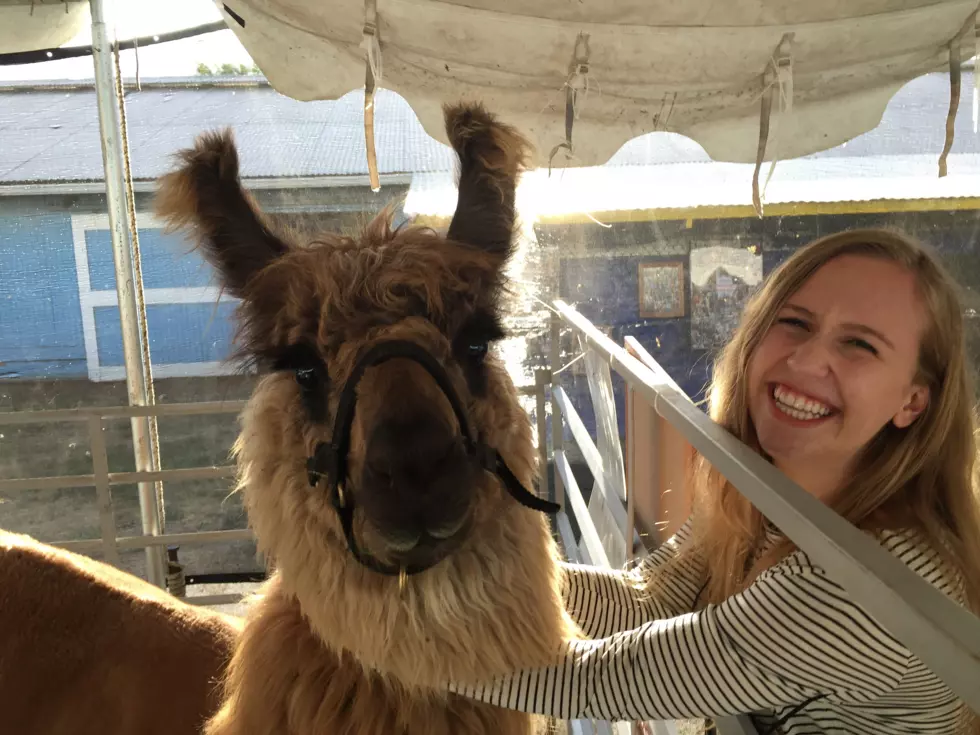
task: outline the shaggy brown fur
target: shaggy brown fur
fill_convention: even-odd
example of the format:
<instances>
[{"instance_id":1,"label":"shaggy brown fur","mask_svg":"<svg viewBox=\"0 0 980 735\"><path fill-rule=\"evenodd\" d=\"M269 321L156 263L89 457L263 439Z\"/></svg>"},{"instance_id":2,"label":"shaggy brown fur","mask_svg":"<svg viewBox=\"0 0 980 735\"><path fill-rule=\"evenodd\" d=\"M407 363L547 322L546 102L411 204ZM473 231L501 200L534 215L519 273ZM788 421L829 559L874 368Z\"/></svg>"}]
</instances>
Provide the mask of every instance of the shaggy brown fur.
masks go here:
<instances>
[{"instance_id":1,"label":"shaggy brown fur","mask_svg":"<svg viewBox=\"0 0 980 735\"><path fill-rule=\"evenodd\" d=\"M433 475L432 460L460 438L449 402L428 374L412 361L395 360L367 370L358 388L346 491L357 500L354 527L359 544L381 561L399 558L393 536L460 522L462 530L438 549L443 559L399 590L398 579L368 570L351 556L323 487L310 488L304 463L318 442L328 440L339 393L362 350L381 339L404 338L428 349L446 368L479 435L497 449L525 487L532 488L536 459L529 422L503 365L491 354L483 358L478 347L503 335L496 323L503 268L512 248L515 184L529 151L523 137L476 105L446 108L447 129L460 162L458 207L446 238L419 227L393 231L384 212L355 240L326 233L303 245L271 229L239 186L237 154L229 133L203 135L193 149L180 153L181 167L162 180L157 209L172 225L190 229L221 274L223 285L240 298L240 340L243 353L273 369L260 382L245 413L237 453L246 506L261 547L278 568L260 601L250 613L244 639L229 670L224 707L207 729L208 735L275 733L369 735L525 734L533 730L533 719L446 694L448 681L479 681L535 662L550 663L562 640L577 634L561 603L557 553L544 516L519 506L490 473L468 476L450 460ZM406 478L415 471L431 473L419 484ZM392 479L372 482L385 469Z\"/></svg>"},{"instance_id":2,"label":"shaggy brown fur","mask_svg":"<svg viewBox=\"0 0 980 735\"><path fill-rule=\"evenodd\" d=\"M243 626L239 619L185 603L141 579L90 558L45 545L25 536L0 531L0 732L29 735L195 735L220 704L220 680Z\"/></svg>"}]
</instances>

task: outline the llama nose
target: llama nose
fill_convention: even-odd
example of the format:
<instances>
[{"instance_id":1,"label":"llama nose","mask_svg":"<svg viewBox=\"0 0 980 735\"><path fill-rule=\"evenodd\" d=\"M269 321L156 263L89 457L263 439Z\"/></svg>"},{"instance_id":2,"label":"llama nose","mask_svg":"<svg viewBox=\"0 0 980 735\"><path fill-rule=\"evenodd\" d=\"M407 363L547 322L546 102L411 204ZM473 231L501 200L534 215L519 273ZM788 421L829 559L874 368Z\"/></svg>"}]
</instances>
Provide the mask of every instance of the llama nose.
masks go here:
<instances>
[{"instance_id":1,"label":"llama nose","mask_svg":"<svg viewBox=\"0 0 980 735\"><path fill-rule=\"evenodd\" d=\"M449 458L459 441L452 430L441 419L427 414L406 419L386 420L379 424L370 434L367 446L366 463L375 471L383 475L423 479L438 472L441 464Z\"/></svg>"},{"instance_id":2,"label":"llama nose","mask_svg":"<svg viewBox=\"0 0 980 735\"><path fill-rule=\"evenodd\" d=\"M361 491L364 496L360 503L371 522L399 550L405 550L423 541L438 543L451 537L461 529L468 515L475 479L472 467L459 437L438 417L422 413L407 420L386 420L369 433Z\"/></svg>"}]
</instances>

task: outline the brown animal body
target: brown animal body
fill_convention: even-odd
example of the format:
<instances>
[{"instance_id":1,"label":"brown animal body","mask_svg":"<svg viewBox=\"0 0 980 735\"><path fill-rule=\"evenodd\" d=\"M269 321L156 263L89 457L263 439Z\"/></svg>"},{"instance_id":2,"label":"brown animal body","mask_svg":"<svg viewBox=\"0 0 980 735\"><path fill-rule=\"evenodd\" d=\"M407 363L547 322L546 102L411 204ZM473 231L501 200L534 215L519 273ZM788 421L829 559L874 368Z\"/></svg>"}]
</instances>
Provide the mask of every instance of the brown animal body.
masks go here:
<instances>
[{"instance_id":1,"label":"brown animal body","mask_svg":"<svg viewBox=\"0 0 980 735\"><path fill-rule=\"evenodd\" d=\"M185 603L145 581L106 564L37 542L26 536L0 531L0 731L15 735L197 735L205 721L219 708L221 678L243 626L239 619Z\"/></svg>"},{"instance_id":2,"label":"brown animal body","mask_svg":"<svg viewBox=\"0 0 980 735\"><path fill-rule=\"evenodd\" d=\"M545 517L517 503L497 476L473 465L462 424L497 452L525 489L533 486L536 458L529 422L505 369L487 345L503 336L498 320L504 267L513 247L515 185L529 150L523 137L475 105L446 108L448 134L460 161L458 205L446 237L421 228L392 229L387 212L376 218L357 239L321 232L306 243L274 230L239 185L237 153L229 133L207 134L180 155L181 166L162 180L157 209L174 228L188 228L218 270L225 288L238 297L241 351L267 369L246 409L236 450L246 507L260 546L277 568L251 612L226 680L224 705L206 729L207 735L450 735L527 735L542 723L528 716L483 705L446 693L446 683L476 681L529 664L551 662L563 639L578 633L562 606L558 555ZM326 483L309 474L307 462L332 436L341 398L353 389L356 399L344 472ZM373 349L393 339L423 349L445 372L445 381L460 399L463 422L431 372L415 359L396 358L356 371ZM340 519L340 507L352 513L349 538ZM401 584L396 569L416 569Z\"/></svg>"}]
</instances>

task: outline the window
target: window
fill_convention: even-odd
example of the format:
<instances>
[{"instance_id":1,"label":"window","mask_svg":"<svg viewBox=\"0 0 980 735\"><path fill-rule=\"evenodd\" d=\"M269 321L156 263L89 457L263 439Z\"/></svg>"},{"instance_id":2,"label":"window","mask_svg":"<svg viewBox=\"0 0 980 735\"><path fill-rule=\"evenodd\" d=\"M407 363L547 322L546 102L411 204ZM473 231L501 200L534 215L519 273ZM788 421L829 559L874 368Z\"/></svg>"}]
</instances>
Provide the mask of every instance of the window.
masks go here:
<instances>
[{"instance_id":1,"label":"window","mask_svg":"<svg viewBox=\"0 0 980 735\"><path fill-rule=\"evenodd\" d=\"M151 359L155 378L168 378L225 375L240 371L239 364L228 360L233 333L232 317L237 300L221 292L214 282L214 270L190 244L177 235L164 234L162 224L149 212L137 213ZM76 214L71 217L73 242L88 373L91 381L116 381L125 379L124 358L110 229L107 214Z\"/></svg>"}]
</instances>

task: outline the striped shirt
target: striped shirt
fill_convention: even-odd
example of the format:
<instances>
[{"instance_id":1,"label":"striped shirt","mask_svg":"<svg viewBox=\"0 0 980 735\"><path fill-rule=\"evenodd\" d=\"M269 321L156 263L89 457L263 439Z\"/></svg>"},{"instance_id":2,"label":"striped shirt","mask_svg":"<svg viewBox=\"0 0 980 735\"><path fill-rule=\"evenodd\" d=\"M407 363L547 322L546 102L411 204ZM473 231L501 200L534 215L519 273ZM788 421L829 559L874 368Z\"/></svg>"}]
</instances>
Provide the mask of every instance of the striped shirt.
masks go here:
<instances>
[{"instance_id":1,"label":"striped shirt","mask_svg":"<svg viewBox=\"0 0 980 735\"><path fill-rule=\"evenodd\" d=\"M588 719L621 721L691 719L752 712L759 733L811 734L956 733L963 705L940 680L800 550L764 571L747 589L721 603L695 609L707 572L696 559L677 568L655 595L638 591L636 585L649 571L673 557L690 532L690 522L630 572L567 564L566 605L589 639L567 642L554 666L518 672L480 685L454 685L450 689L471 698L508 708L569 720ZM925 538L915 532L883 532L876 535L881 544L938 589L963 605L964 594L956 578ZM780 536L772 530L767 546Z\"/></svg>"}]
</instances>

